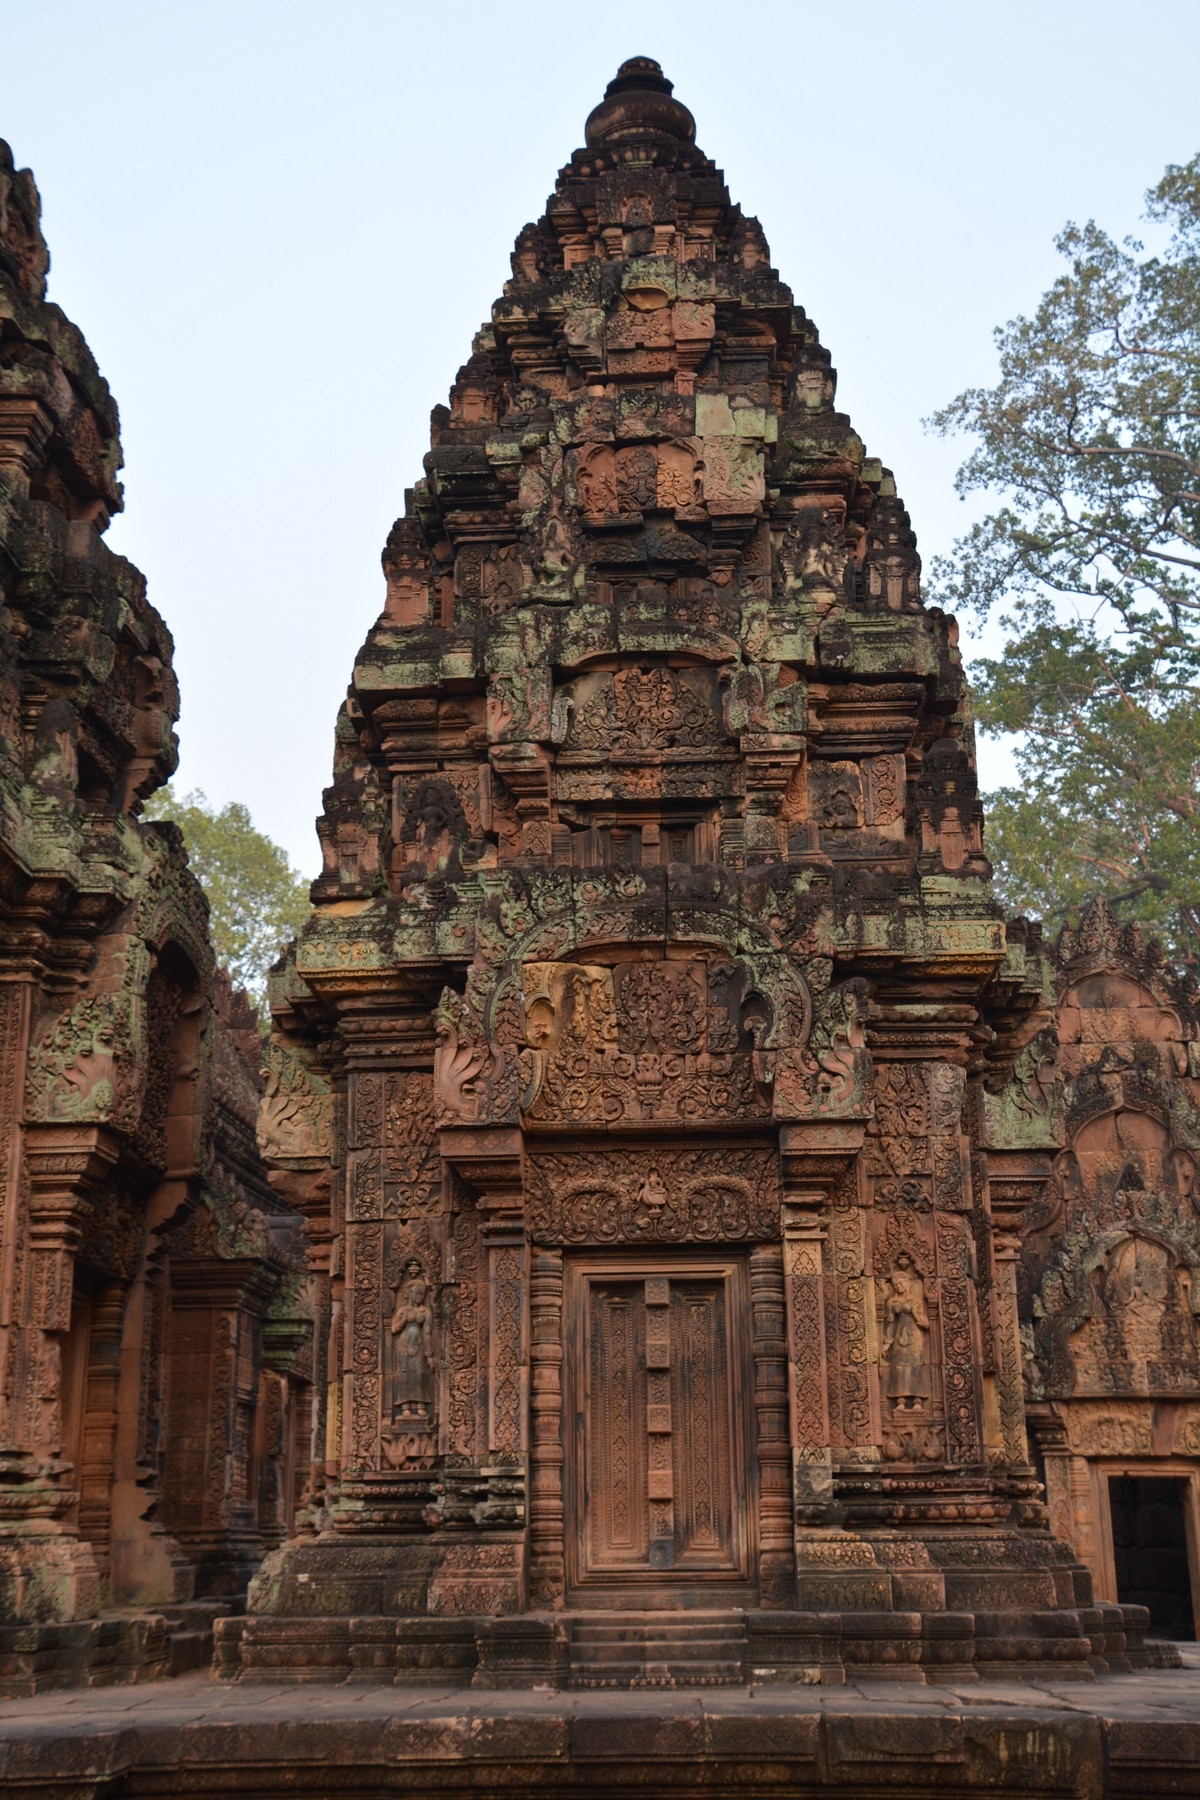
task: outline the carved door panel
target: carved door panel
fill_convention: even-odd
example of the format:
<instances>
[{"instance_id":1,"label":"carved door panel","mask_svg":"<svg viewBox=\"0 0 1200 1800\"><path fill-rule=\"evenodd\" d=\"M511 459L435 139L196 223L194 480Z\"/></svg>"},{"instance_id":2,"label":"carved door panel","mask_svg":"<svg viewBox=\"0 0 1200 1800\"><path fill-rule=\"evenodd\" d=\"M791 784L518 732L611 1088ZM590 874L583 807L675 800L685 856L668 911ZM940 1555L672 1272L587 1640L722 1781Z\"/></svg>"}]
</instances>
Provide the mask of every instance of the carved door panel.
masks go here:
<instances>
[{"instance_id":1,"label":"carved door panel","mask_svg":"<svg viewBox=\"0 0 1200 1800\"><path fill-rule=\"evenodd\" d=\"M567 1488L573 1515L572 1547L573 1579L583 1586L664 1582L670 1591L687 1582L746 1583L755 1500L746 1457L744 1350L747 1340L741 1265L689 1259L676 1264L632 1258L619 1263L580 1265L574 1270L571 1395L574 1429Z\"/></svg>"}]
</instances>

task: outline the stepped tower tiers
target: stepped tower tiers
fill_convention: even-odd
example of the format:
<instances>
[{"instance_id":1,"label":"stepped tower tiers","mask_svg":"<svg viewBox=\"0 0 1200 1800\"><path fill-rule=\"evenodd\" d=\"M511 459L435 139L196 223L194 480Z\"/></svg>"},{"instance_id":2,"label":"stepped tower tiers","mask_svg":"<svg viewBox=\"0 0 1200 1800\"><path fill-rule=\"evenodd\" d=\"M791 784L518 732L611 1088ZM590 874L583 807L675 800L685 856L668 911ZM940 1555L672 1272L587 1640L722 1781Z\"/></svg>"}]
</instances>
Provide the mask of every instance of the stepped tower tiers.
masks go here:
<instances>
[{"instance_id":1,"label":"stepped tower tiers","mask_svg":"<svg viewBox=\"0 0 1200 1800\"><path fill-rule=\"evenodd\" d=\"M657 63L636 57L613 80L538 222L519 233L508 284L432 425L432 449L385 547L386 608L364 644L339 721L314 916L277 978L263 1140L279 1191L305 1212L324 1259L324 1460L308 1499L309 1533L271 1556L220 1643L226 1673L351 1668L500 1681L839 1677L848 1662L957 1674L1130 1655L1145 1613L1093 1605L1086 1571L1049 1531L1025 1441L1013 1243L992 1230L987 1104L1043 1019L1050 967L1032 927L1006 932L982 844L969 705L951 618L922 604L915 539L891 478L836 409L830 355L776 273L760 225L734 205ZM1019 1142L996 1145L1012 1191L1026 1165Z\"/></svg>"}]
</instances>

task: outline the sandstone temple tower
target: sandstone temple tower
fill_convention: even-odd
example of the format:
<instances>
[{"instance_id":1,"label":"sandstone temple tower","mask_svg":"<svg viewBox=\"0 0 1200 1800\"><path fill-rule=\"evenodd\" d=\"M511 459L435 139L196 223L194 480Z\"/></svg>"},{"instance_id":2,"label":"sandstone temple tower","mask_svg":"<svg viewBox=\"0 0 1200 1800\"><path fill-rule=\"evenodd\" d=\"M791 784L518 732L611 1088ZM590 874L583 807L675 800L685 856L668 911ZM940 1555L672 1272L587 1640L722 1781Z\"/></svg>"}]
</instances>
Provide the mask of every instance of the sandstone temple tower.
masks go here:
<instances>
[{"instance_id":1,"label":"sandstone temple tower","mask_svg":"<svg viewBox=\"0 0 1200 1800\"><path fill-rule=\"evenodd\" d=\"M540 219L518 236L509 281L433 423L430 453L383 552L388 600L354 667L320 829L325 858L312 921L277 976L262 1139L276 1193L306 1217L320 1289L315 1378L321 1447L297 1534L251 1584L249 1616L222 1628L225 1671L354 1669L513 1679L652 1679L682 1659L703 1679L736 1664L763 1677L835 1678L848 1662L958 1671L1129 1654L1134 1616L1092 1604L1086 1571L1049 1527L1025 1441L1015 1220L1050 1179L1055 1127L1025 1105L1030 1041L1047 1026L1050 964L1034 928L1004 926L983 849L969 706L952 620L921 603L916 542L891 477L837 410L829 353L775 271L761 227L735 205L656 63L636 57L612 81Z\"/></svg>"}]
</instances>

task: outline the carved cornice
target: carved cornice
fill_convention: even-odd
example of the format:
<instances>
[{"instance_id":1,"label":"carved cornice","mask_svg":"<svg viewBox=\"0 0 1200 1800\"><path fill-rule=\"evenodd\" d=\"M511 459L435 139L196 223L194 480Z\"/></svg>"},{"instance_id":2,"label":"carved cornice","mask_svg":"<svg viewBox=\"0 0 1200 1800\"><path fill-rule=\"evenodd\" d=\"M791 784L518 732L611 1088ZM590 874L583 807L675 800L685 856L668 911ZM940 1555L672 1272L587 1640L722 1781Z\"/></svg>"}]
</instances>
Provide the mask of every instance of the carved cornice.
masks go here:
<instances>
[{"instance_id":1,"label":"carved cornice","mask_svg":"<svg viewBox=\"0 0 1200 1800\"><path fill-rule=\"evenodd\" d=\"M484 1205L501 1210L522 1210L524 1197L524 1136L518 1128L462 1125L444 1128L439 1135L440 1154L480 1195Z\"/></svg>"},{"instance_id":2,"label":"carved cornice","mask_svg":"<svg viewBox=\"0 0 1200 1800\"><path fill-rule=\"evenodd\" d=\"M819 1206L823 1204L834 1181L855 1159L862 1150L865 1134L865 1122L812 1120L785 1126L780 1129L780 1153L784 1203L793 1206Z\"/></svg>"}]
</instances>

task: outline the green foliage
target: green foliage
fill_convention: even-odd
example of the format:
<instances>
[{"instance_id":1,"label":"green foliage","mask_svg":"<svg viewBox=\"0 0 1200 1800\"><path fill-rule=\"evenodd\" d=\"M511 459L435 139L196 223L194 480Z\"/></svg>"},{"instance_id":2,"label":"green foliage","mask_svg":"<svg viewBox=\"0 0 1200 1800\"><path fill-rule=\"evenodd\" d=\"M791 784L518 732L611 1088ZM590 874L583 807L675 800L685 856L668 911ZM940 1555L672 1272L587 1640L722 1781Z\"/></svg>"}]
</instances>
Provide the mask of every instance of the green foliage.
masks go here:
<instances>
[{"instance_id":1,"label":"green foliage","mask_svg":"<svg viewBox=\"0 0 1200 1800\"><path fill-rule=\"evenodd\" d=\"M265 1005L267 969L309 916L308 881L292 867L284 851L253 826L247 807L235 802L215 811L200 790L178 797L167 786L155 794L144 810L146 818L170 820L181 827L191 866L206 893L211 909L211 936L218 960L230 970L235 987L244 987L258 1007Z\"/></svg>"},{"instance_id":2,"label":"green foliage","mask_svg":"<svg viewBox=\"0 0 1200 1800\"><path fill-rule=\"evenodd\" d=\"M1090 892L1104 891L1119 911L1162 930L1180 959L1200 960L1200 313L1200 161L1199 157L1169 169L1147 197L1147 217L1170 230L1164 250L1153 256L1132 239L1119 245L1094 223L1067 226L1056 244L1069 263L1030 318L1019 317L996 332L1001 374L995 387L965 391L930 422L939 433L973 432L977 444L958 474L959 493L985 491L1003 502L932 566L938 603L983 615L1004 603L1005 653L974 664L979 723L985 731L1013 735L1022 784L990 796L988 843L1004 898L1058 922Z\"/></svg>"}]
</instances>

